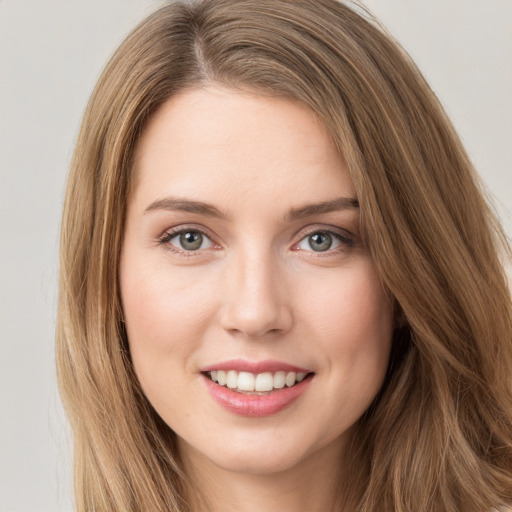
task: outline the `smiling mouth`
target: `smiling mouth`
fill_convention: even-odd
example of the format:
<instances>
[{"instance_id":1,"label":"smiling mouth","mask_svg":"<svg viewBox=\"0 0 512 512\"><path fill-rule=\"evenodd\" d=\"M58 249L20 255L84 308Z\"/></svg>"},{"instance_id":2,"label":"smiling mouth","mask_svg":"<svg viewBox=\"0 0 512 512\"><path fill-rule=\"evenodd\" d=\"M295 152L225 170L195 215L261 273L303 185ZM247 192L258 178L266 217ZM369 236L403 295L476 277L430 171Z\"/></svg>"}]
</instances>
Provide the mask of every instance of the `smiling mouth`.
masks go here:
<instances>
[{"instance_id":1,"label":"smiling mouth","mask_svg":"<svg viewBox=\"0 0 512 512\"><path fill-rule=\"evenodd\" d=\"M257 395L266 395L280 389L293 387L314 374L311 372L287 372L283 371L267 372L256 374L244 371L228 370L217 370L204 372L205 376L218 385L242 394Z\"/></svg>"}]
</instances>

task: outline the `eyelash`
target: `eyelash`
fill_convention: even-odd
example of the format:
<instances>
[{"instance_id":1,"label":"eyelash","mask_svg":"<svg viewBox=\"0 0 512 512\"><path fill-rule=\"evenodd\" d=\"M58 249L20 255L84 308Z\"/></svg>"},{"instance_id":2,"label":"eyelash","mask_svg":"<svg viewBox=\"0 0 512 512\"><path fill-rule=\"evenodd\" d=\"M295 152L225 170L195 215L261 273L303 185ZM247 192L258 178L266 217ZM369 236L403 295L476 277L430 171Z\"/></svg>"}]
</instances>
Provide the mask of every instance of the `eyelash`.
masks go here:
<instances>
[{"instance_id":1,"label":"eyelash","mask_svg":"<svg viewBox=\"0 0 512 512\"><path fill-rule=\"evenodd\" d=\"M165 249L182 257L192 257L201 255L204 250L199 249L197 250L186 250L173 246L170 242L171 240L180 235L189 232L198 233L209 240L214 245L216 245L212 238L214 238L203 230L196 227L180 227L164 232L158 239L158 244L166 248Z\"/></svg>"},{"instance_id":2,"label":"eyelash","mask_svg":"<svg viewBox=\"0 0 512 512\"><path fill-rule=\"evenodd\" d=\"M299 241L293 244L292 250L310 253L310 257L325 257L334 255L354 247L355 243L353 236L344 230L344 234L332 229L322 229L317 227L313 227L302 232ZM218 245L211 239L214 238L203 230L196 227L180 227L164 232L158 239L158 244L165 247L165 249L182 257L188 258L201 255L205 249L189 250L181 249L172 245L170 241L176 237L184 233L191 232L197 233L208 239L212 245ZM297 248L299 244L313 234L327 235L341 243L338 247L324 251L305 250Z\"/></svg>"},{"instance_id":3,"label":"eyelash","mask_svg":"<svg viewBox=\"0 0 512 512\"><path fill-rule=\"evenodd\" d=\"M298 245L312 235L318 234L319 235L327 235L340 242L340 246L324 251L315 251L311 248L310 250L305 250L305 252L309 253L309 257L327 257L336 255L354 247L355 243L354 237L348 232L344 231L344 233L333 229L324 229L316 227L312 227L301 233L301 237L299 241L293 245L293 250L299 251L302 249L295 249Z\"/></svg>"}]
</instances>

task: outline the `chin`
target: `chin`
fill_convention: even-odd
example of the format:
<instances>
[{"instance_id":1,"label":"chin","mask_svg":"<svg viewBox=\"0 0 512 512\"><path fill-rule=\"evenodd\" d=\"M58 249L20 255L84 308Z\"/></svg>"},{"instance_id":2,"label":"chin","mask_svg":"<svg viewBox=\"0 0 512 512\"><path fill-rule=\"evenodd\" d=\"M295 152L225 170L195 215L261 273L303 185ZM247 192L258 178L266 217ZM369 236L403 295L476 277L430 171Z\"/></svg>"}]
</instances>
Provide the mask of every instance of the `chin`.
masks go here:
<instances>
[{"instance_id":1,"label":"chin","mask_svg":"<svg viewBox=\"0 0 512 512\"><path fill-rule=\"evenodd\" d=\"M243 474L260 475L270 475L291 470L300 463L303 458L296 450L292 450L291 453L287 452L279 453L272 452L262 453L260 449L258 453L249 451L242 453L229 453L219 457L216 465L226 471Z\"/></svg>"},{"instance_id":2,"label":"chin","mask_svg":"<svg viewBox=\"0 0 512 512\"><path fill-rule=\"evenodd\" d=\"M318 458L319 463L327 454L329 458L341 445L340 437L334 440L326 439L324 443L314 443L310 446L303 436L296 437L292 435L283 436L277 431L271 429L267 432L260 432L253 435L236 437L236 435L231 436L229 440L223 439L211 443L206 447L194 448L184 441L182 453L194 463L206 467L211 465L227 472L251 475L274 475L280 473L292 472L298 468L303 467L305 461Z\"/></svg>"}]
</instances>

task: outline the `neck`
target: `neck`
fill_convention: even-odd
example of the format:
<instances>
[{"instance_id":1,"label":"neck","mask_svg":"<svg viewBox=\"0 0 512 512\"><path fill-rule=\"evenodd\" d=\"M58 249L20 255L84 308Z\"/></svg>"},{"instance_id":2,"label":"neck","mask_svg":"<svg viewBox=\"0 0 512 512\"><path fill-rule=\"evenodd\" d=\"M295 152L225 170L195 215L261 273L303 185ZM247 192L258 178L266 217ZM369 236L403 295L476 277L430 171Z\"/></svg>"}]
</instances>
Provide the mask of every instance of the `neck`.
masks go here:
<instances>
[{"instance_id":1,"label":"neck","mask_svg":"<svg viewBox=\"0 0 512 512\"><path fill-rule=\"evenodd\" d=\"M342 472L342 460L339 446L328 445L310 457L301 461L297 466L274 472L267 472L263 474L234 472L224 469L205 460L200 453L189 453L184 460L185 470L190 479L191 488L200 490L200 495L189 488L188 496L192 512L277 512L323 512L334 511Z\"/></svg>"}]
</instances>

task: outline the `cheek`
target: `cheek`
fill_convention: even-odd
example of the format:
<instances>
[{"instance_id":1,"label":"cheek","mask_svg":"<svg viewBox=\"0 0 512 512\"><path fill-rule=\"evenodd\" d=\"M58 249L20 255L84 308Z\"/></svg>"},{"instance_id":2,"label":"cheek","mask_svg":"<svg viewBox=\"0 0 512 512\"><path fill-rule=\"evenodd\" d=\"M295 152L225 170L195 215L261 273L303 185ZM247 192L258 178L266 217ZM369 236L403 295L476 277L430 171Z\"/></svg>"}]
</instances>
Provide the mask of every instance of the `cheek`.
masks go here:
<instances>
[{"instance_id":1,"label":"cheek","mask_svg":"<svg viewBox=\"0 0 512 512\"><path fill-rule=\"evenodd\" d=\"M391 300L385 294L378 276L369 261L357 267L352 267L337 278L326 281L322 287L318 287L304 307L304 316L309 319L309 325L319 353L323 353L329 360L328 364L333 374L350 382L360 384L367 382L372 388L379 387L386 371L391 345L393 322L393 313Z\"/></svg>"},{"instance_id":2,"label":"cheek","mask_svg":"<svg viewBox=\"0 0 512 512\"><path fill-rule=\"evenodd\" d=\"M187 403L183 401L190 386L196 377L194 356L204 339L204 331L212 316L214 296L207 291L216 288L204 282L205 276L196 273L178 272L169 265L159 262L152 264L146 258L143 265L131 256L122 260L120 277L122 302L130 351L136 375L145 394L151 403L163 418L174 418L188 408Z\"/></svg>"},{"instance_id":3,"label":"cheek","mask_svg":"<svg viewBox=\"0 0 512 512\"><path fill-rule=\"evenodd\" d=\"M189 352L199 343L200 337L198 333L202 332L212 313L215 297L210 291L216 288L203 281L205 276L198 272L173 272L171 265L137 265L136 261L126 259L121 266L121 295L131 353L135 364L141 359L158 358L165 355Z\"/></svg>"},{"instance_id":4,"label":"cheek","mask_svg":"<svg viewBox=\"0 0 512 512\"><path fill-rule=\"evenodd\" d=\"M310 286L306 309L311 320L315 319L322 334L321 338L326 340L345 339L362 340L372 333L372 338L376 336L380 337L391 331L392 323L392 305L391 301L384 292L378 276L369 263L358 268L351 268L341 276L330 277L322 283L318 283L312 294Z\"/></svg>"}]
</instances>

